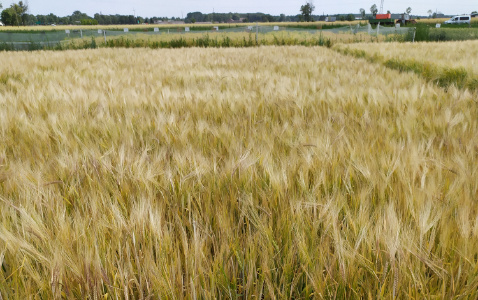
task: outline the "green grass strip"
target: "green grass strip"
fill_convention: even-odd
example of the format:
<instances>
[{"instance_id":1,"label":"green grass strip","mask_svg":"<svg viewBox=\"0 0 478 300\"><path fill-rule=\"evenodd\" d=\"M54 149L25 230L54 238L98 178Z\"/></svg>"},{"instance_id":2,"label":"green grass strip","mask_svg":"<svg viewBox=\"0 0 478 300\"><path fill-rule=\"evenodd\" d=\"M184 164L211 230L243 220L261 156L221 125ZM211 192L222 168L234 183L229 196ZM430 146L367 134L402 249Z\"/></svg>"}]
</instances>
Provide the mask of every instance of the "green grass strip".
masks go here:
<instances>
[{"instance_id":1,"label":"green grass strip","mask_svg":"<svg viewBox=\"0 0 478 300\"><path fill-rule=\"evenodd\" d=\"M465 68L461 67L454 68L450 67L440 67L431 63L418 61L414 59L400 59L398 58L386 59L382 56L377 54L372 55L363 50L359 50L347 48L335 47L333 49L342 54L364 59L372 63L378 63L390 69L397 70L401 72L412 72L419 75L428 81L435 83L440 87L447 88L453 85L461 89L465 88L474 91L478 90L478 76L472 73L468 72Z\"/></svg>"}]
</instances>

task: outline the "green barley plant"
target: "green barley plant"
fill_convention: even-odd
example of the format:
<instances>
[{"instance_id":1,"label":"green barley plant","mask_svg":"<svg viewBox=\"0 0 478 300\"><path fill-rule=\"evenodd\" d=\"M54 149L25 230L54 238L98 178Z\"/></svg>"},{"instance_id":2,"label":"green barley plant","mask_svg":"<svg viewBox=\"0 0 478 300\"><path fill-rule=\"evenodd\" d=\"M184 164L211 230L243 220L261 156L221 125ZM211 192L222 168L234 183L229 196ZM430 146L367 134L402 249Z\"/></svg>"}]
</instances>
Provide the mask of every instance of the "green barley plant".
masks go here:
<instances>
[{"instance_id":1,"label":"green barley plant","mask_svg":"<svg viewBox=\"0 0 478 300\"><path fill-rule=\"evenodd\" d=\"M452 68L463 67L469 72L478 75L478 41L462 41L460 42L441 42L419 43L381 43L379 47L375 44L360 43L352 44L347 44L346 47L350 49L362 50L371 55L377 54L381 56L386 60L393 59L398 59L402 60L413 59L417 61L426 62L437 66L441 68ZM343 48L340 44L336 46Z\"/></svg>"},{"instance_id":2,"label":"green barley plant","mask_svg":"<svg viewBox=\"0 0 478 300\"><path fill-rule=\"evenodd\" d=\"M459 88L467 88L473 91L477 91L478 72L478 68L475 63L476 45L477 41L466 41L468 42L438 43L381 43L379 47L373 47L364 43L352 44L345 45L341 44L334 46L335 50L341 53L359 58L363 58L371 62L381 64L386 67L404 72L413 72L421 76L428 81L435 83L440 86L446 88L453 85ZM450 47L455 50L446 52L445 50Z\"/></svg>"}]
</instances>

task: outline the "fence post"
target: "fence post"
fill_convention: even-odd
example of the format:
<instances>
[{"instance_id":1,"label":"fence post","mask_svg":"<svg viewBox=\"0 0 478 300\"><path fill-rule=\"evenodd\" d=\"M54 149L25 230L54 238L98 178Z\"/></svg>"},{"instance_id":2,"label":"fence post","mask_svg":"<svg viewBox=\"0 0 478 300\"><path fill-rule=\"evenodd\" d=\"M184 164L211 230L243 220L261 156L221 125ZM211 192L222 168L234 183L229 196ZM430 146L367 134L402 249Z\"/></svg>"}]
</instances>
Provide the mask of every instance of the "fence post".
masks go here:
<instances>
[{"instance_id":1,"label":"fence post","mask_svg":"<svg viewBox=\"0 0 478 300\"><path fill-rule=\"evenodd\" d=\"M106 45L106 30L103 31L104 35L104 39Z\"/></svg>"}]
</instances>

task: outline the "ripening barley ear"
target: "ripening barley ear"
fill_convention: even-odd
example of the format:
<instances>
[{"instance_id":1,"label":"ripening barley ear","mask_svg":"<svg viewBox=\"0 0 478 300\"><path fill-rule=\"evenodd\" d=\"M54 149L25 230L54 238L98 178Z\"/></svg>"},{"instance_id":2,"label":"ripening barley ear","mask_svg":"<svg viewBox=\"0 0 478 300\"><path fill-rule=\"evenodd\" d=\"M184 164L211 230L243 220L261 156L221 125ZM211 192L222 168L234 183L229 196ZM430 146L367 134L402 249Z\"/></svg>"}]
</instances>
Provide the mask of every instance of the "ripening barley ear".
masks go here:
<instances>
[{"instance_id":1,"label":"ripening barley ear","mask_svg":"<svg viewBox=\"0 0 478 300\"><path fill-rule=\"evenodd\" d=\"M239 49L103 49L59 52L1 53L0 75L12 69L22 78L6 81L17 89L17 93L0 83L0 185L0 292L4 299L36 294L43 298L121 297L204 298L240 297L291 298L329 297L342 298L375 294L390 298L434 296L448 298L452 295L475 296L468 283L473 279L478 227L473 193L476 185L477 113L476 99L471 92L451 87L446 91L412 73L400 73L377 63L406 55L396 42L379 45L348 45L344 53L356 51L378 60L372 63L322 47L264 47ZM425 45L405 44L413 59L437 57L441 44ZM181 45L180 35L171 35L157 41ZM444 64L459 58L452 53L435 60ZM244 43L243 32L227 41ZM211 34L209 43L214 44L217 38ZM429 53L417 57L424 47Z\"/></svg>"}]
</instances>

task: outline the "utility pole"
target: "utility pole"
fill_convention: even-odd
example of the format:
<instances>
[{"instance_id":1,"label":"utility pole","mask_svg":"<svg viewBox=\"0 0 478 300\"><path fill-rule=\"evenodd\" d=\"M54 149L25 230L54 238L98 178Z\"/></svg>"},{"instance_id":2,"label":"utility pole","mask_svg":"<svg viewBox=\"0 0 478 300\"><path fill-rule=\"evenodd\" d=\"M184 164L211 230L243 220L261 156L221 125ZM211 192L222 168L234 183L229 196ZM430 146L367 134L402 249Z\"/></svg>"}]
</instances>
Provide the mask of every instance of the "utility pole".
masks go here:
<instances>
[{"instance_id":1,"label":"utility pole","mask_svg":"<svg viewBox=\"0 0 478 300\"><path fill-rule=\"evenodd\" d=\"M380 12L378 13L383 14L383 8L384 0L381 0Z\"/></svg>"}]
</instances>

